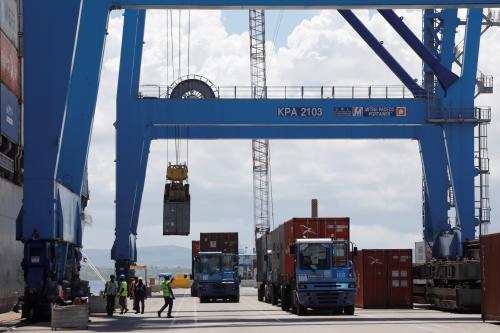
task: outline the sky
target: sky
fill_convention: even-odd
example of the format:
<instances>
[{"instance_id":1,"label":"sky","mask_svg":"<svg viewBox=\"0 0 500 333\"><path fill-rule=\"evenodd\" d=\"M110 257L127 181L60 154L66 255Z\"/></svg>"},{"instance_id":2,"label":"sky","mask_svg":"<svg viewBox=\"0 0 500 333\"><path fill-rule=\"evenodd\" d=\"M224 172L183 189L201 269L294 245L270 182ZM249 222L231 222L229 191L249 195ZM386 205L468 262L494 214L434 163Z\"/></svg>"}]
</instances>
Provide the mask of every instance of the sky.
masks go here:
<instances>
[{"instance_id":1,"label":"sky","mask_svg":"<svg viewBox=\"0 0 500 333\"><path fill-rule=\"evenodd\" d=\"M270 142L273 198L273 225L277 226L290 218L310 216L310 199L319 198L319 216L347 216L351 218L351 239L361 248L413 248L415 241L421 240L421 184L421 165L417 141L407 140L274 140ZM253 207L251 141L247 140L220 140L204 141L192 140L182 143L181 159L188 160L191 197L191 236L162 236L163 195L168 146L170 162L173 158L173 141L160 140L152 142L139 221L137 247L168 244L190 247L191 240L199 238L199 232L238 231L240 236L240 247L253 248ZM401 85L396 78L347 24L335 10L318 11L268 11L266 21L267 85ZM123 17L118 11L110 18L88 164L90 192L89 212L93 222L84 232L84 245L88 248L111 248L114 239L115 219L115 188L114 139L115 106ZM190 72L205 76L217 85L250 85L248 21L248 11L193 11L191 15L190 36ZM178 75L178 10L173 11L174 73L171 66L167 69L166 11L155 10L147 13L141 84L170 84ZM421 62L380 16L373 12L360 10L355 12L384 45L414 78L421 79ZM489 139L491 164L490 189L493 222L489 231L500 231L500 227L495 224L495 209L500 197L500 179L496 171L500 156L500 123L494 118L499 105L498 90L495 94L479 96L476 105L492 105L493 121L489 129ZM500 32L492 27L482 38L479 66L482 72L499 77ZM188 13L181 12L181 75L187 74ZM421 30L421 16L419 10L401 10L397 12L418 36Z\"/></svg>"}]
</instances>

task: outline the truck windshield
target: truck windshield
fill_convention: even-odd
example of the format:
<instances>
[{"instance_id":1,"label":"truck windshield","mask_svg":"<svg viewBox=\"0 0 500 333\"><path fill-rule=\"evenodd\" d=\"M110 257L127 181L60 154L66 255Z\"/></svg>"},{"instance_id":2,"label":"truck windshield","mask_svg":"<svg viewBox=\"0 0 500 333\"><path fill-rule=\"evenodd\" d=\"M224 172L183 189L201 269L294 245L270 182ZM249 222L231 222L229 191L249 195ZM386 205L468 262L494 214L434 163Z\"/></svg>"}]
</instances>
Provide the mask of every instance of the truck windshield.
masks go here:
<instances>
[{"instance_id":1,"label":"truck windshield","mask_svg":"<svg viewBox=\"0 0 500 333\"><path fill-rule=\"evenodd\" d=\"M299 254L300 268L306 270L325 270L330 268L329 259L330 248L330 244L326 243L301 243L299 246Z\"/></svg>"},{"instance_id":2,"label":"truck windshield","mask_svg":"<svg viewBox=\"0 0 500 333\"><path fill-rule=\"evenodd\" d=\"M230 255L224 255L222 258L222 270L225 272L230 272L234 271L235 263L234 256Z\"/></svg>"},{"instance_id":3,"label":"truck windshield","mask_svg":"<svg viewBox=\"0 0 500 333\"><path fill-rule=\"evenodd\" d=\"M220 255L216 254L211 254L209 255L204 255L200 256L201 272L202 273L207 274L211 274L220 273L221 270Z\"/></svg>"},{"instance_id":4,"label":"truck windshield","mask_svg":"<svg viewBox=\"0 0 500 333\"><path fill-rule=\"evenodd\" d=\"M348 243L346 242L338 242L338 241L333 243L333 257L332 255L333 263L333 267L345 267L347 264L348 260L347 256L348 252Z\"/></svg>"}]
</instances>

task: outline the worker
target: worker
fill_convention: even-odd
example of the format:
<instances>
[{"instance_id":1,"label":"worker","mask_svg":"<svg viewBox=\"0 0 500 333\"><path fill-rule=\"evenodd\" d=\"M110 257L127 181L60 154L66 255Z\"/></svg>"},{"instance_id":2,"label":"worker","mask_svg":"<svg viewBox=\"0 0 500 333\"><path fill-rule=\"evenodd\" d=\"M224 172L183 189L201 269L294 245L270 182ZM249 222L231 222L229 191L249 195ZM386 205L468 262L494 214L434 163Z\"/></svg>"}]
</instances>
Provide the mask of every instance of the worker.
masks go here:
<instances>
[{"instance_id":1,"label":"worker","mask_svg":"<svg viewBox=\"0 0 500 333\"><path fill-rule=\"evenodd\" d=\"M139 276L138 281L135 289L135 293L134 300L136 304L135 311L136 315L137 314L139 313L144 314L145 301L146 295L146 286L143 282L142 278L140 277Z\"/></svg>"},{"instance_id":2,"label":"worker","mask_svg":"<svg viewBox=\"0 0 500 333\"><path fill-rule=\"evenodd\" d=\"M114 312L115 306L115 301L118 290L118 285L113 274L111 274L110 277L110 281L107 281L105 285L104 294L105 299L106 297L106 308L107 314L108 316L112 316Z\"/></svg>"},{"instance_id":3,"label":"worker","mask_svg":"<svg viewBox=\"0 0 500 333\"><path fill-rule=\"evenodd\" d=\"M138 277L134 277L134 278L131 284L130 291L130 297L133 302L133 310L137 311L137 306L138 306L135 295L136 295L136 290L138 282Z\"/></svg>"},{"instance_id":4,"label":"worker","mask_svg":"<svg viewBox=\"0 0 500 333\"><path fill-rule=\"evenodd\" d=\"M60 305L58 306L63 306L67 305L65 301L65 297L63 283L61 279L59 279L57 285L57 298L56 296L55 304Z\"/></svg>"},{"instance_id":5,"label":"worker","mask_svg":"<svg viewBox=\"0 0 500 333\"><path fill-rule=\"evenodd\" d=\"M120 274L120 285L118 293L119 297L119 302L121 309L120 315L128 312L127 303L128 289L128 285L124 274Z\"/></svg>"},{"instance_id":6,"label":"worker","mask_svg":"<svg viewBox=\"0 0 500 333\"><path fill-rule=\"evenodd\" d=\"M162 286L164 301L165 302L161 309L158 312L158 317L161 317L161 314L165 309L168 305L168 313L167 317L172 318L171 312L172 312L173 305L173 301L175 298L175 296L172 290L171 285L171 283L176 279L173 277L167 276L163 281L161 285L163 285Z\"/></svg>"}]
</instances>

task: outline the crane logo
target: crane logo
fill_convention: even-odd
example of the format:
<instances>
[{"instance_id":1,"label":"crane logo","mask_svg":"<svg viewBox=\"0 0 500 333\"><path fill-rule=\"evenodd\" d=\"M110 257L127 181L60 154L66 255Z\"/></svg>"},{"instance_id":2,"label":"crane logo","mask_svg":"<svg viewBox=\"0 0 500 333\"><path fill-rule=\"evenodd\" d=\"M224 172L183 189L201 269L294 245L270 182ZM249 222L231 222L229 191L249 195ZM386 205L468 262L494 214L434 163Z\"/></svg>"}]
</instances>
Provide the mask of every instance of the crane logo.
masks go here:
<instances>
[{"instance_id":1,"label":"crane logo","mask_svg":"<svg viewBox=\"0 0 500 333\"><path fill-rule=\"evenodd\" d=\"M370 256L369 257L370 265L380 264L381 265L383 264L380 259Z\"/></svg>"},{"instance_id":2,"label":"crane logo","mask_svg":"<svg viewBox=\"0 0 500 333\"><path fill-rule=\"evenodd\" d=\"M303 225L300 226L304 229L303 230L302 234L303 238L308 238L306 237L310 234L315 235L316 233L311 229L313 228Z\"/></svg>"}]
</instances>

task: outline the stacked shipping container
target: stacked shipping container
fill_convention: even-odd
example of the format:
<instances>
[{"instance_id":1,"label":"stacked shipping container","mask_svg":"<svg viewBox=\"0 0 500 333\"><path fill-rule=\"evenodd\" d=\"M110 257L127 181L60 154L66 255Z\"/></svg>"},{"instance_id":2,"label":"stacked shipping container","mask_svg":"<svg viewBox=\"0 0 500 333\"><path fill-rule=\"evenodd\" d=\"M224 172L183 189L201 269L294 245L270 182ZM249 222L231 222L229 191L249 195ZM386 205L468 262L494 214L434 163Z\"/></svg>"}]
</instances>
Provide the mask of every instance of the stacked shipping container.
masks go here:
<instances>
[{"instance_id":1,"label":"stacked shipping container","mask_svg":"<svg viewBox=\"0 0 500 333\"><path fill-rule=\"evenodd\" d=\"M19 5L17 0L0 0L0 252L2 256L2 267L0 271L0 281L2 281L2 288L0 288L0 313L9 311L23 293L24 287L23 272L19 264L23 257L23 245L16 240L16 218L20 211L22 203L22 178L22 109L20 105L22 96L21 77L21 67L19 45Z\"/></svg>"},{"instance_id":2,"label":"stacked shipping container","mask_svg":"<svg viewBox=\"0 0 500 333\"><path fill-rule=\"evenodd\" d=\"M200 233L200 252L218 252L238 254L238 233L234 232L222 233Z\"/></svg>"},{"instance_id":3,"label":"stacked shipping container","mask_svg":"<svg viewBox=\"0 0 500 333\"><path fill-rule=\"evenodd\" d=\"M500 268L498 256L500 253L500 233L494 233L496 234L485 235L480 237L480 251L481 273L481 311L483 320L491 320L500 321L500 283L499 285Z\"/></svg>"},{"instance_id":4,"label":"stacked shipping container","mask_svg":"<svg viewBox=\"0 0 500 333\"><path fill-rule=\"evenodd\" d=\"M22 135L21 95L21 70L20 53L18 48L19 42L19 4L17 0L2 0L0 3L0 131L1 135L0 148L0 174L7 175L9 179L14 180L18 183L21 181Z\"/></svg>"},{"instance_id":5,"label":"stacked shipping container","mask_svg":"<svg viewBox=\"0 0 500 333\"><path fill-rule=\"evenodd\" d=\"M411 308L413 304L412 298L413 288L412 265L412 249L377 249L375 250L364 250L360 251L355 259L355 264L357 281L356 300L356 306L366 308Z\"/></svg>"}]
</instances>

